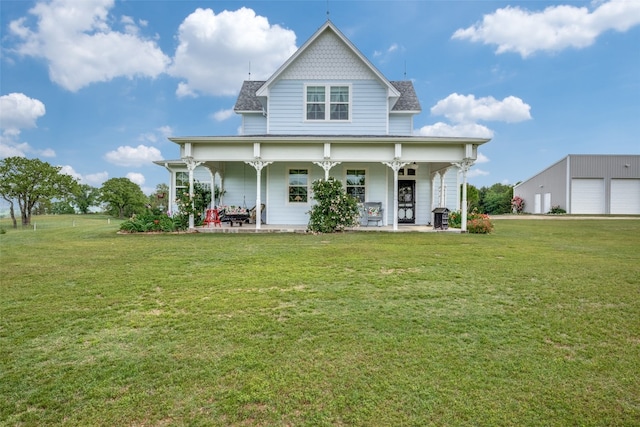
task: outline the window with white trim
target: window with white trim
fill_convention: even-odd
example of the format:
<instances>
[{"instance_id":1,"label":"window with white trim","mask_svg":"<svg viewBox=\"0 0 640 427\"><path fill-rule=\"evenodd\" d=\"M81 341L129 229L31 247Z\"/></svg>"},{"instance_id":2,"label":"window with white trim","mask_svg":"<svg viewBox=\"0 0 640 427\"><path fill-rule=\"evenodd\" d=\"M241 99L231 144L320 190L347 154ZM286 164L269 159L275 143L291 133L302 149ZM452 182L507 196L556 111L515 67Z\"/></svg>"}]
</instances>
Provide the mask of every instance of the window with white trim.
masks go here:
<instances>
[{"instance_id":1,"label":"window with white trim","mask_svg":"<svg viewBox=\"0 0 640 427\"><path fill-rule=\"evenodd\" d=\"M325 97L325 86L307 86L306 109L306 116L307 120L325 120L325 106L326 102Z\"/></svg>"},{"instance_id":2,"label":"window with white trim","mask_svg":"<svg viewBox=\"0 0 640 427\"><path fill-rule=\"evenodd\" d=\"M306 86L306 120L315 121L324 121L328 120L335 121L348 121L350 117L350 86L312 85L314 86Z\"/></svg>"},{"instance_id":3,"label":"window with white trim","mask_svg":"<svg viewBox=\"0 0 640 427\"><path fill-rule=\"evenodd\" d=\"M188 192L189 186L189 174L186 172L176 172L175 176L175 180L176 196L178 197L184 193Z\"/></svg>"},{"instance_id":4,"label":"window with white trim","mask_svg":"<svg viewBox=\"0 0 640 427\"><path fill-rule=\"evenodd\" d=\"M291 203L307 203L308 199L308 169L290 169L288 176L288 201Z\"/></svg>"},{"instance_id":5,"label":"window with white trim","mask_svg":"<svg viewBox=\"0 0 640 427\"><path fill-rule=\"evenodd\" d=\"M360 203L365 203L366 187L366 171L363 169L352 169L346 171L346 192L353 197Z\"/></svg>"}]
</instances>

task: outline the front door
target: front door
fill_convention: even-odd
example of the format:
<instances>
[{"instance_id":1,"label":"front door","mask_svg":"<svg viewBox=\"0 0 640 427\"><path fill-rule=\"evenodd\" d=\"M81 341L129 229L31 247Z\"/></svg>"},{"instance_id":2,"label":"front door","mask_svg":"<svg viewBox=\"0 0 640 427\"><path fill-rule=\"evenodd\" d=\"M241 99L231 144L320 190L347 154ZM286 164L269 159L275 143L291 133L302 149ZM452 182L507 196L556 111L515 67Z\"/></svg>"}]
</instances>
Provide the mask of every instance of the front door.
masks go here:
<instances>
[{"instance_id":1,"label":"front door","mask_svg":"<svg viewBox=\"0 0 640 427\"><path fill-rule=\"evenodd\" d=\"M398 223L405 224L415 224L415 181L411 180L398 180Z\"/></svg>"}]
</instances>

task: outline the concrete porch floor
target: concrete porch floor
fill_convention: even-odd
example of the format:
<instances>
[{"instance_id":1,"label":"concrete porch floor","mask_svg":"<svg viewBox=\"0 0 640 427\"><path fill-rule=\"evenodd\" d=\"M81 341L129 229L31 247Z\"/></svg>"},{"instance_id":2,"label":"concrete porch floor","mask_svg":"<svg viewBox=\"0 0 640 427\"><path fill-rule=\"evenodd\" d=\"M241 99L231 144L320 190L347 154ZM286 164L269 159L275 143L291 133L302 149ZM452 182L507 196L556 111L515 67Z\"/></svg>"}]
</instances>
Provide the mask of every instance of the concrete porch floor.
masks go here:
<instances>
[{"instance_id":1,"label":"concrete porch floor","mask_svg":"<svg viewBox=\"0 0 640 427\"><path fill-rule=\"evenodd\" d=\"M204 233L307 233L307 225L282 225L262 224L260 229L256 229L254 224L244 224L241 226L235 225L231 226L224 222L221 227L215 226L196 227L194 231ZM460 233L460 229L434 230L432 226L422 225L399 225L397 231L394 231L392 225L386 226L363 226L346 229L350 232L443 232Z\"/></svg>"}]
</instances>

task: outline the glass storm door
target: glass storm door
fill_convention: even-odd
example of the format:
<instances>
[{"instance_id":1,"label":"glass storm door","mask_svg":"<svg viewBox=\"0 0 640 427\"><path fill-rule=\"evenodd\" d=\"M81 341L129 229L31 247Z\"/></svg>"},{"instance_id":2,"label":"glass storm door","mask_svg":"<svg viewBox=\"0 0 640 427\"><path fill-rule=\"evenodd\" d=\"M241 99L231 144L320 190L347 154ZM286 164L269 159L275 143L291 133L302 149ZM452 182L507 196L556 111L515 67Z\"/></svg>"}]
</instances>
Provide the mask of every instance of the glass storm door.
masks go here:
<instances>
[{"instance_id":1,"label":"glass storm door","mask_svg":"<svg viewBox=\"0 0 640 427\"><path fill-rule=\"evenodd\" d=\"M398 180L398 223L405 224L415 224L415 181L411 180Z\"/></svg>"}]
</instances>

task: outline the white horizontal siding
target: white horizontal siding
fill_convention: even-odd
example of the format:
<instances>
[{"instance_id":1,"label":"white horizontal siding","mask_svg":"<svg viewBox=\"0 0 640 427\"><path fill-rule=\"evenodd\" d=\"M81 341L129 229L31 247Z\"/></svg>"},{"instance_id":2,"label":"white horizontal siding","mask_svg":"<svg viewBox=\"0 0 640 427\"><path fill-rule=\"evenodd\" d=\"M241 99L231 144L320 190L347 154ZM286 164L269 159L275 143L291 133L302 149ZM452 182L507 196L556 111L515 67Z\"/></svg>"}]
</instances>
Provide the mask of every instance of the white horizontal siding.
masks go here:
<instances>
[{"instance_id":1,"label":"white horizontal siding","mask_svg":"<svg viewBox=\"0 0 640 427\"><path fill-rule=\"evenodd\" d=\"M261 114L255 114L243 114L242 129L242 135L262 135L267 133L267 120L265 116Z\"/></svg>"},{"instance_id":2,"label":"white horizontal siding","mask_svg":"<svg viewBox=\"0 0 640 427\"><path fill-rule=\"evenodd\" d=\"M389 135L405 135L409 136L412 135L412 116L407 114L392 114L389 118Z\"/></svg>"},{"instance_id":3,"label":"white horizontal siding","mask_svg":"<svg viewBox=\"0 0 640 427\"><path fill-rule=\"evenodd\" d=\"M385 135L387 131L387 91L377 80L362 80L350 82L325 80L321 81L289 80L281 80L274 85L270 92L268 117L270 134L329 135L333 134L346 135ZM330 84L350 84L352 89L351 94L351 120L347 122L327 121L305 121L305 96L304 91L305 83Z\"/></svg>"},{"instance_id":4,"label":"white horizontal siding","mask_svg":"<svg viewBox=\"0 0 640 427\"><path fill-rule=\"evenodd\" d=\"M314 180L324 178L324 171L319 167L310 163L298 162L284 163L275 163L269 166L269 172L267 176L269 191L266 199L267 223L272 224L282 224L301 225L308 224L309 216L308 212L311 208L312 202L310 199L307 203L289 203L288 198L288 173L289 169L308 169L310 174L309 185L309 195L311 190L311 184Z\"/></svg>"},{"instance_id":5,"label":"white horizontal siding","mask_svg":"<svg viewBox=\"0 0 640 427\"><path fill-rule=\"evenodd\" d=\"M243 162L231 162L225 164L225 168L223 178L223 186L225 193L223 196L223 205L245 206L249 208L255 207L257 183L257 173L255 168ZM265 178L267 168L263 168L262 173L261 186L262 197L263 201L266 190L266 182Z\"/></svg>"}]
</instances>

